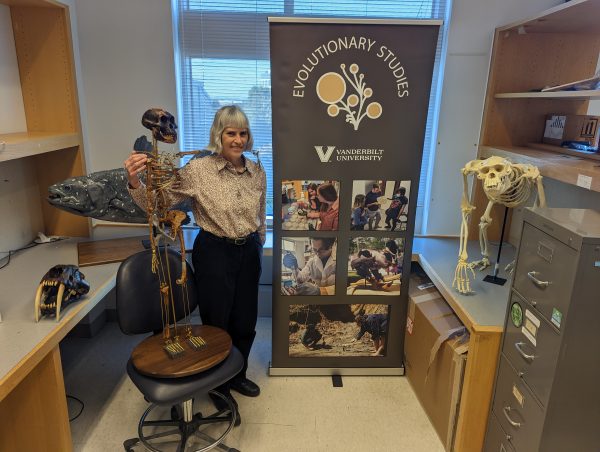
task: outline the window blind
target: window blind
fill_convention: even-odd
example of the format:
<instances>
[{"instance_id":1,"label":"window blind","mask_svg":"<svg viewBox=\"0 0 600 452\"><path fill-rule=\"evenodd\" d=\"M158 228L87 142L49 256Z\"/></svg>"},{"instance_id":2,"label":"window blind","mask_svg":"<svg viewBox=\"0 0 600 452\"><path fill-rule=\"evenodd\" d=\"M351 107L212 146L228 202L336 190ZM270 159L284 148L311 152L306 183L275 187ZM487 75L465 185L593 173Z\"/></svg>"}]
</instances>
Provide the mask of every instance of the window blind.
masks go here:
<instances>
[{"instance_id":1,"label":"window blind","mask_svg":"<svg viewBox=\"0 0 600 452\"><path fill-rule=\"evenodd\" d=\"M278 16L419 19L442 19L447 28L450 0L263 0L233 2L222 0L173 0L173 12L180 133L183 150L203 149L209 141L209 131L215 111L223 105L236 104L242 107L249 118L254 138L254 148L259 151L259 157L267 172L268 191L267 196L267 213L272 215L273 184L272 171L271 106L268 16ZM429 164L435 141L439 95L438 83L442 58L443 37L447 35L442 28L438 42L423 157L418 205L422 206L428 184Z\"/></svg>"}]
</instances>

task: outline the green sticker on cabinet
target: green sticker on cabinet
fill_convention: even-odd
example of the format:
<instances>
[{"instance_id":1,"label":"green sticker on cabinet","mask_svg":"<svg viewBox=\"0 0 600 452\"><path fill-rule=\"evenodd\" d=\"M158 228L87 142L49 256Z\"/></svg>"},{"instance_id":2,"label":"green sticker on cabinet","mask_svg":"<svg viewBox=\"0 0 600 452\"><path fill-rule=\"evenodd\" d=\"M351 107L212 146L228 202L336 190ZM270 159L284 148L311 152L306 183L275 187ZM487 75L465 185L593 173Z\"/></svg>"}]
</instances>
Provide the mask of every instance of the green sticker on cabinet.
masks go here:
<instances>
[{"instance_id":1,"label":"green sticker on cabinet","mask_svg":"<svg viewBox=\"0 0 600 452\"><path fill-rule=\"evenodd\" d=\"M523 320L523 313L522 308L519 303L515 302L514 302L511 307L511 320L514 326L518 328L521 327Z\"/></svg>"},{"instance_id":2,"label":"green sticker on cabinet","mask_svg":"<svg viewBox=\"0 0 600 452\"><path fill-rule=\"evenodd\" d=\"M561 327L562 319L563 316L561 312L555 308L553 308L553 310L551 320L552 323L559 328Z\"/></svg>"}]
</instances>

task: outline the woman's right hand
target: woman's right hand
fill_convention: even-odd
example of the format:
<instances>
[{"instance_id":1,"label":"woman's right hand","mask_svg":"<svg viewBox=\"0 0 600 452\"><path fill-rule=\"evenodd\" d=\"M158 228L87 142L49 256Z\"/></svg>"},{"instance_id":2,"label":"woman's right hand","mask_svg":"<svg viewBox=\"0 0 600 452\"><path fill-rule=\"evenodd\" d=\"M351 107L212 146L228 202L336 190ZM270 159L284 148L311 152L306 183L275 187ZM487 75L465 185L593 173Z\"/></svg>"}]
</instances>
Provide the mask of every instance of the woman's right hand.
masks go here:
<instances>
[{"instance_id":1,"label":"woman's right hand","mask_svg":"<svg viewBox=\"0 0 600 452\"><path fill-rule=\"evenodd\" d=\"M131 186L135 189L139 187L141 183L138 174L146 169L146 165L148 158L145 153L139 153L135 151L132 151L129 157L125 160L124 165L127 172L128 181Z\"/></svg>"}]
</instances>

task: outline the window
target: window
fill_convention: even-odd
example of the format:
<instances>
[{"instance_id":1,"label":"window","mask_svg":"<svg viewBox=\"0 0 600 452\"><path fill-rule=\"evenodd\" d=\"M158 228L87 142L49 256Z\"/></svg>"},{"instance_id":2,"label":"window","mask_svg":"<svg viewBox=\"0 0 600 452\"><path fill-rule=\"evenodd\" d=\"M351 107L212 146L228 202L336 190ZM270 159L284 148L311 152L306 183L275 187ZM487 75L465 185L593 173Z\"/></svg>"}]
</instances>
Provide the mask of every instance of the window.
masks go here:
<instances>
[{"instance_id":1,"label":"window","mask_svg":"<svg viewBox=\"0 0 600 452\"><path fill-rule=\"evenodd\" d=\"M311 16L428 19L443 19L446 28L448 0L408 0L404 1L384 0L263 0L232 2L221 0L172 0L174 25L178 90L179 121L183 150L202 149L209 141L208 133L215 111L221 106L233 103L240 105L248 115L254 136L255 147L267 172L268 191L267 196L267 214L272 215L273 184L272 175L271 106L268 16ZM439 38L423 161L423 165L418 205L423 206L429 168L430 150L435 140L433 136L436 128L435 107L439 105L437 83L442 51L443 39ZM446 36L443 29L439 36Z\"/></svg>"}]
</instances>

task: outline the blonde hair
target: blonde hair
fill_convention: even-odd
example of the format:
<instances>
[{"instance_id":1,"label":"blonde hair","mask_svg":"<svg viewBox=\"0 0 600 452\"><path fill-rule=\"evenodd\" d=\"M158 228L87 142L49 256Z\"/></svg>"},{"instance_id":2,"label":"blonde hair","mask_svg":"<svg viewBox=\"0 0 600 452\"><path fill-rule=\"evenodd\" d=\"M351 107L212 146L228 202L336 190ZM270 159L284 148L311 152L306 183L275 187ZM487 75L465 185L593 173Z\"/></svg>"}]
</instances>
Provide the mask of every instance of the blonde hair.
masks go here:
<instances>
[{"instance_id":1,"label":"blonde hair","mask_svg":"<svg viewBox=\"0 0 600 452\"><path fill-rule=\"evenodd\" d=\"M205 148L218 154L222 153L222 142L221 138L224 130L228 127L247 129L248 133L248 140L244 150L251 150L253 146L253 136L250 129L248 118L241 108L235 105L221 107L216 113L210 131L210 140L209 145Z\"/></svg>"}]
</instances>

